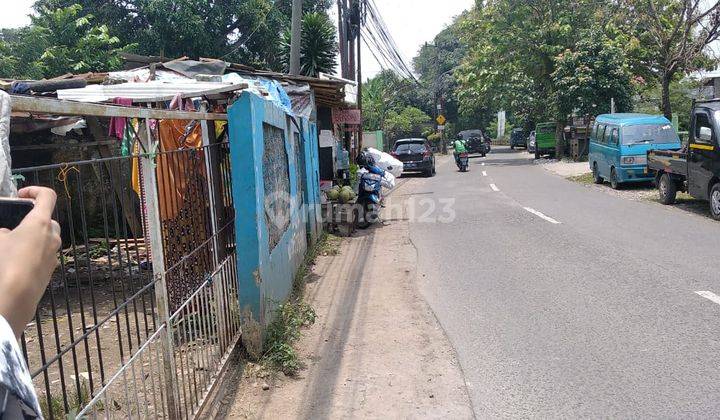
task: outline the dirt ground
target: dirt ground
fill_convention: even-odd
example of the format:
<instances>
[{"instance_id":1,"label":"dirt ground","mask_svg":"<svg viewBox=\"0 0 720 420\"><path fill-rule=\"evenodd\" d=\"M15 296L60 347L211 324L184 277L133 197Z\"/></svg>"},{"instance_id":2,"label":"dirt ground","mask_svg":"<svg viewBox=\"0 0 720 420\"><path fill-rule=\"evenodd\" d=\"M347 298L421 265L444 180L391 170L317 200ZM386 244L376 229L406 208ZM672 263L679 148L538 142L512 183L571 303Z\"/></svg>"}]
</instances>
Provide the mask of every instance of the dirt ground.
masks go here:
<instances>
[{"instance_id":1,"label":"dirt ground","mask_svg":"<svg viewBox=\"0 0 720 420\"><path fill-rule=\"evenodd\" d=\"M453 349L431 310L420 296L416 286L416 251L409 240L406 213L402 212L381 226L360 233L343 241L339 255L320 257L314 269L307 290L307 300L317 311L318 321L305 332L299 344L300 353L308 366L296 377L259 378L248 369L231 388L237 390L223 400L217 417L258 419L269 418L450 418L455 419L472 418L473 414L462 373ZM395 190L395 201L402 195L402 185Z\"/></svg>"},{"instance_id":2,"label":"dirt ground","mask_svg":"<svg viewBox=\"0 0 720 420\"><path fill-rule=\"evenodd\" d=\"M656 203L661 206L657 190L651 182L624 184L620 190L613 190L607 182L599 185L594 184L588 162L548 161L540 163L544 169L570 180L584 185L588 188L592 188L607 194L635 201L647 201ZM677 202L672 207L678 211L688 212L703 217L709 217L708 208L708 204L704 201L695 199L684 193L678 193Z\"/></svg>"}]
</instances>

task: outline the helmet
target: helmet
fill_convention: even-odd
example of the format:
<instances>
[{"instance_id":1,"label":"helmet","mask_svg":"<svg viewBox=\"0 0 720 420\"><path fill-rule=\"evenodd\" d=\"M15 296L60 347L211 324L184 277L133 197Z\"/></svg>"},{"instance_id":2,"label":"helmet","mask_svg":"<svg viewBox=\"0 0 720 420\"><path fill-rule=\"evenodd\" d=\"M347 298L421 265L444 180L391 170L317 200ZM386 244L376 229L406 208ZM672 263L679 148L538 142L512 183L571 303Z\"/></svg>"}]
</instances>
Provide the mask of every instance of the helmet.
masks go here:
<instances>
[{"instance_id":1,"label":"helmet","mask_svg":"<svg viewBox=\"0 0 720 420\"><path fill-rule=\"evenodd\" d=\"M370 154L366 152L361 152L358 156L356 160L356 163L361 167L369 168L370 167L375 166L376 163L374 157Z\"/></svg>"}]
</instances>

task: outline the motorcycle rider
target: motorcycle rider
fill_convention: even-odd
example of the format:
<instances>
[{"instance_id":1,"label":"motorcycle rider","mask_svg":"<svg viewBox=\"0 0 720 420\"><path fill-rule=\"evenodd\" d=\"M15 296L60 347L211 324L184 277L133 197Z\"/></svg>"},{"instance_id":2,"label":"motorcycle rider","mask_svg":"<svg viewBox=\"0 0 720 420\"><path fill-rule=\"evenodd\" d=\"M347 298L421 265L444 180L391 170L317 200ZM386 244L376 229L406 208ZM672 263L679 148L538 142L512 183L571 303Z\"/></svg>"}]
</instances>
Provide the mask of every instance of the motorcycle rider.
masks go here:
<instances>
[{"instance_id":1,"label":"motorcycle rider","mask_svg":"<svg viewBox=\"0 0 720 420\"><path fill-rule=\"evenodd\" d=\"M462 153L467 153L467 149L466 144L464 140L460 138L458 138L454 143L454 156L456 164L456 165L460 166L459 155Z\"/></svg>"}]
</instances>

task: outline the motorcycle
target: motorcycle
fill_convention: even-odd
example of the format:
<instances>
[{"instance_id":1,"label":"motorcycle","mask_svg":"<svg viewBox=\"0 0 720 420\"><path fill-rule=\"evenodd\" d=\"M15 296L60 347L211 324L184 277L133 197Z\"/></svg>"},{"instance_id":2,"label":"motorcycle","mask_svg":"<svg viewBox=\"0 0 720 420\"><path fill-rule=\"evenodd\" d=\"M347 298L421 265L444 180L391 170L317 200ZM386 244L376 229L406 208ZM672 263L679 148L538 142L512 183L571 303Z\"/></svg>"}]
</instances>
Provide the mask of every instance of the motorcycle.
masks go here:
<instances>
[{"instance_id":1,"label":"motorcycle","mask_svg":"<svg viewBox=\"0 0 720 420\"><path fill-rule=\"evenodd\" d=\"M356 162L361 168L359 172L360 177L358 191L358 195L354 212L357 227L361 229L365 229L380 221L380 213L383 206L383 199L382 194L383 188L392 189L395 187L395 177L392 172L381 169L376 163L375 159L370 153L364 152L358 156Z\"/></svg>"},{"instance_id":2,"label":"motorcycle","mask_svg":"<svg viewBox=\"0 0 720 420\"><path fill-rule=\"evenodd\" d=\"M463 172L467 172L469 169L469 154L467 153L460 153L458 156L457 165L460 171Z\"/></svg>"}]
</instances>

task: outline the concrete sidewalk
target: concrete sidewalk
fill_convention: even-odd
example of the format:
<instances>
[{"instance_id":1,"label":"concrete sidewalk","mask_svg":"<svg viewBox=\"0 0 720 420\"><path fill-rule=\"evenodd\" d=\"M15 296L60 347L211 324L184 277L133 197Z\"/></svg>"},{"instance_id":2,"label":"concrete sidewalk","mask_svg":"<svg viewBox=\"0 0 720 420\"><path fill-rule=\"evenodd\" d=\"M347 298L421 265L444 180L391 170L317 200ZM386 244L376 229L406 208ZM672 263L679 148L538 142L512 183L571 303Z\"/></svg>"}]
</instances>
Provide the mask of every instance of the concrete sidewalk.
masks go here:
<instances>
[{"instance_id":1,"label":"concrete sidewalk","mask_svg":"<svg viewBox=\"0 0 720 420\"><path fill-rule=\"evenodd\" d=\"M299 347L302 356L309 366L295 378L279 378L267 381L271 388L263 391L262 380L252 377L243 378L233 398L225 398L229 408L221 411L228 418L472 418L473 414L462 373L452 348L434 315L419 294L416 284L416 251L409 239L407 214L404 210L393 220L386 220L386 225L358 233L355 237L344 240L339 256L320 257L307 288L307 301L317 310L318 320L314 326L305 331ZM394 206L400 204L405 209L407 197L402 184L393 194ZM423 183L424 179L409 179L413 183Z\"/></svg>"}]
</instances>

